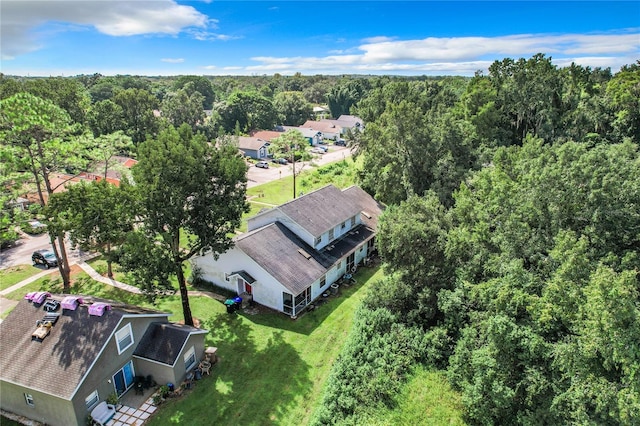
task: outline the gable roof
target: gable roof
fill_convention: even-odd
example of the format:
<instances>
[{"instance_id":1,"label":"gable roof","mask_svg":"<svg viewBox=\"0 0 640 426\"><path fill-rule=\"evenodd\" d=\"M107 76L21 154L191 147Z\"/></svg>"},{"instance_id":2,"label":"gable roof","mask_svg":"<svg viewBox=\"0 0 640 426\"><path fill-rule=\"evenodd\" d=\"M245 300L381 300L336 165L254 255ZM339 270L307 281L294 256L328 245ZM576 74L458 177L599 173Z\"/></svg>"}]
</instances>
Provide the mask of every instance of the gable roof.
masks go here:
<instances>
[{"instance_id":1,"label":"gable roof","mask_svg":"<svg viewBox=\"0 0 640 426\"><path fill-rule=\"evenodd\" d=\"M298 295L321 277L343 257L363 242L372 237L376 231L362 225L352 230L340 239L321 251L317 251L299 238L283 224L279 222L275 222L238 237L235 244L237 248L241 250L250 257L268 273L294 295Z\"/></svg>"},{"instance_id":2,"label":"gable roof","mask_svg":"<svg viewBox=\"0 0 640 426\"><path fill-rule=\"evenodd\" d=\"M344 194L355 204L360 208L362 223L371 229L376 230L378 225L378 220L384 209L384 206L376 200L360 187L354 185L343 190Z\"/></svg>"},{"instance_id":3,"label":"gable roof","mask_svg":"<svg viewBox=\"0 0 640 426\"><path fill-rule=\"evenodd\" d=\"M239 136L238 139L238 145L239 149L244 150L252 150L256 151L266 145L267 147L270 143L260 138L255 137L251 137Z\"/></svg>"},{"instance_id":4,"label":"gable roof","mask_svg":"<svg viewBox=\"0 0 640 426\"><path fill-rule=\"evenodd\" d=\"M280 211L315 237L320 236L328 230L337 226L343 222L358 214L361 210L359 206L354 204L352 200L340 189L332 185L328 185L317 190L310 192L277 207Z\"/></svg>"},{"instance_id":5,"label":"gable roof","mask_svg":"<svg viewBox=\"0 0 640 426\"><path fill-rule=\"evenodd\" d=\"M342 128L337 127L335 123L328 121L315 121L309 120L299 127L309 128L326 133L340 133Z\"/></svg>"},{"instance_id":6,"label":"gable roof","mask_svg":"<svg viewBox=\"0 0 640 426\"><path fill-rule=\"evenodd\" d=\"M283 132L275 131L261 130L259 131L255 131L251 133L251 136L257 138L270 142L271 140L276 138L282 136Z\"/></svg>"},{"instance_id":7,"label":"gable roof","mask_svg":"<svg viewBox=\"0 0 640 426\"><path fill-rule=\"evenodd\" d=\"M344 114L339 117L338 117L337 121L345 125L345 127L361 127L363 124L363 120L356 116L352 115L346 115Z\"/></svg>"},{"instance_id":8,"label":"gable roof","mask_svg":"<svg viewBox=\"0 0 640 426\"><path fill-rule=\"evenodd\" d=\"M22 299L0 325L0 379L15 384L70 400L116 330L123 318L132 316L161 317L167 318L170 314L88 297L83 297L85 303L101 301L111 303L112 309L99 316L93 316L88 314L88 305L81 305L75 310L64 310L48 335L41 341L34 341L31 336L36 327L36 321L41 320L47 312L41 306ZM61 301L65 295L53 295L53 299Z\"/></svg>"},{"instance_id":9,"label":"gable roof","mask_svg":"<svg viewBox=\"0 0 640 426\"><path fill-rule=\"evenodd\" d=\"M178 357L191 334L205 334L209 331L181 324L155 322L149 326L133 354L133 356L141 357L168 365L173 366L178 359Z\"/></svg>"}]
</instances>

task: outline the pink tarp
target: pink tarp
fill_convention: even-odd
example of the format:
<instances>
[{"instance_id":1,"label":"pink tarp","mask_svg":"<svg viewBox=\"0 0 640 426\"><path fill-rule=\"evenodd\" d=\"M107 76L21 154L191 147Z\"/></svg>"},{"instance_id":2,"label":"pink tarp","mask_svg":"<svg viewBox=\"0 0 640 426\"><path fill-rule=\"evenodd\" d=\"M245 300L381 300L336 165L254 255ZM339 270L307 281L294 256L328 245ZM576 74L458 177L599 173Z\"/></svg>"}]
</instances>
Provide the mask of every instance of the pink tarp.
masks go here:
<instances>
[{"instance_id":1,"label":"pink tarp","mask_svg":"<svg viewBox=\"0 0 640 426\"><path fill-rule=\"evenodd\" d=\"M77 296L66 296L62 301L61 303L62 309L76 310L77 307L81 304L83 304L83 299Z\"/></svg>"},{"instance_id":2,"label":"pink tarp","mask_svg":"<svg viewBox=\"0 0 640 426\"><path fill-rule=\"evenodd\" d=\"M46 298L51 296L52 295L48 292L30 292L25 295L24 299L30 300L31 301L35 304L39 304L43 303L46 299Z\"/></svg>"},{"instance_id":3,"label":"pink tarp","mask_svg":"<svg viewBox=\"0 0 640 426\"><path fill-rule=\"evenodd\" d=\"M109 304L101 302L96 302L92 304L91 304L89 308L89 314L92 315L97 316L101 316L104 314L105 310L109 310L112 308Z\"/></svg>"}]
</instances>

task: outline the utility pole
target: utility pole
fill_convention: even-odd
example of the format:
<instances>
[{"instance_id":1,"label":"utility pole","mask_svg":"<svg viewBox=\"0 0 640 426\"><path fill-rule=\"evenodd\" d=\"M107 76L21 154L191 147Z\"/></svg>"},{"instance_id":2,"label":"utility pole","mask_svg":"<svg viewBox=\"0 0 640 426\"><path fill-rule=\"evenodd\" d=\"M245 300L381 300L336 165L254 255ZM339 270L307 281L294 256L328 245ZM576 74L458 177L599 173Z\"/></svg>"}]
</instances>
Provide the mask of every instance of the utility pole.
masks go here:
<instances>
[{"instance_id":1,"label":"utility pole","mask_svg":"<svg viewBox=\"0 0 640 426\"><path fill-rule=\"evenodd\" d=\"M292 150L292 156L293 176L293 199L297 198L296 197L296 179L295 160L295 150Z\"/></svg>"}]
</instances>

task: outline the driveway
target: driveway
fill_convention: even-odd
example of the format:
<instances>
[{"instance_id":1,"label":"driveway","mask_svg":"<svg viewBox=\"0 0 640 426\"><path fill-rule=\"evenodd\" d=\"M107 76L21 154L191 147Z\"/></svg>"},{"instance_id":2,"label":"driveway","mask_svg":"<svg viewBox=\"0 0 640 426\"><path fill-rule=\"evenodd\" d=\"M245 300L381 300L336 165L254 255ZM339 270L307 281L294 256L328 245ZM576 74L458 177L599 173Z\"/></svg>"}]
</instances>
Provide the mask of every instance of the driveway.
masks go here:
<instances>
[{"instance_id":1,"label":"driveway","mask_svg":"<svg viewBox=\"0 0 640 426\"><path fill-rule=\"evenodd\" d=\"M268 169L259 168L254 166L249 167L247 178L247 186L251 187L259 185L288 176L292 176L293 172L293 164L282 165L270 162ZM319 154L313 163L320 166L350 157L351 153L349 148L340 146L329 145L329 151L324 154ZM307 162L296 162L295 166L297 174L301 170L311 170L314 168Z\"/></svg>"},{"instance_id":2,"label":"driveway","mask_svg":"<svg viewBox=\"0 0 640 426\"><path fill-rule=\"evenodd\" d=\"M14 266L25 264L32 264L31 259L31 255L35 250L44 249L52 250L50 242L49 235L45 233L37 236L32 236L25 234L16 243L13 247L0 251L0 270ZM67 254L70 263L75 263L83 253L78 250L71 250L68 239L66 242Z\"/></svg>"}]
</instances>

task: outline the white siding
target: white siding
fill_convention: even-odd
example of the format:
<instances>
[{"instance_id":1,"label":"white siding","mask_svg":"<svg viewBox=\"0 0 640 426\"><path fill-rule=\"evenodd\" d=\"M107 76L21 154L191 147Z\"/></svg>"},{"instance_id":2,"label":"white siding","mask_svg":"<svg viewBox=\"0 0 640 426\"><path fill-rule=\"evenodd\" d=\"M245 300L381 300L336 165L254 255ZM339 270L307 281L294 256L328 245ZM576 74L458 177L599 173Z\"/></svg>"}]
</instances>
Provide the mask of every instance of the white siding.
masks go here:
<instances>
[{"instance_id":1,"label":"white siding","mask_svg":"<svg viewBox=\"0 0 640 426\"><path fill-rule=\"evenodd\" d=\"M243 270L252 276L256 281L251 284L252 290L253 300L262 305L281 311L283 306L282 296L282 292L286 290L283 286L241 250L235 247L220 255L217 261L214 260L213 255L209 254L191 259L192 265L200 268L202 272L202 278L224 288L228 289L237 293L238 290L236 277L231 277L228 282L224 275Z\"/></svg>"}]
</instances>

